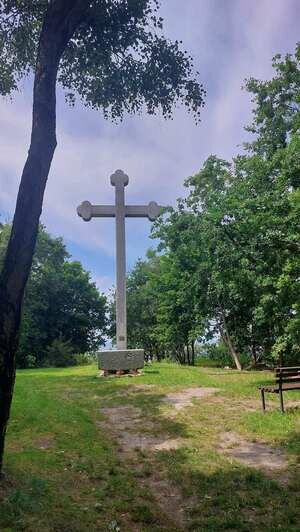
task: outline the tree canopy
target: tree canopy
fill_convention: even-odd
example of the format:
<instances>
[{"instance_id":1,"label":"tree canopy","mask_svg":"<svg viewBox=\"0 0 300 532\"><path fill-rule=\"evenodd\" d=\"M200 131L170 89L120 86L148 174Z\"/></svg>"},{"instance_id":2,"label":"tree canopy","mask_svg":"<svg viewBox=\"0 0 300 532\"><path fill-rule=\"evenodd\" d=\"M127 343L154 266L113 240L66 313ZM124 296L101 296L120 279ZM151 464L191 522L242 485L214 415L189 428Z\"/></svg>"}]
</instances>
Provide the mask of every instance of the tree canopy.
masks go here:
<instances>
[{"instance_id":1,"label":"tree canopy","mask_svg":"<svg viewBox=\"0 0 300 532\"><path fill-rule=\"evenodd\" d=\"M23 314L17 358L17 367L40 366L51 363L49 359L49 348L58 341L65 343L69 346L71 354L82 353L95 350L104 344L107 323L106 314L106 297L100 294L91 279L89 273L84 270L79 261L71 261L62 238L53 238L42 225L40 227L30 277L26 288L23 309ZM11 226L7 223L0 231L0 259L3 257ZM68 360L72 360L69 355Z\"/></svg>"},{"instance_id":2,"label":"tree canopy","mask_svg":"<svg viewBox=\"0 0 300 532\"><path fill-rule=\"evenodd\" d=\"M66 0L66 16L77 17L80 21L65 46L58 68L58 81L65 90L67 100L73 104L78 96L84 104L103 111L105 116L113 119L122 118L124 112L135 113L145 108L148 113L153 114L159 111L166 117L171 117L173 105L180 101L199 118L204 101L204 89L195 76L192 59L187 52L183 50L179 41L172 42L163 35L163 20L159 14L159 0L96 0L88 2L84 0L71 1ZM0 94L6 95L17 89L20 79L35 70L42 28L50 15L61 9L62 4L61 0L25 0L1 0L0 5ZM51 45L51 39L56 40L53 31L57 30L51 21L47 36ZM68 4L75 10L70 14Z\"/></svg>"},{"instance_id":3,"label":"tree canopy","mask_svg":"<svg viewBox=\"0 0 300 532\"><path fill-rule=\"evenodd\" d=\"M245 129L253 134L253 140L245 145L245 151L230 163L211 154L197 174L186 179L187 196L178 201L178 205L156 223L153 234L160 239L157 259L159 268L146 278L143 286L136 286L136 290L142 298L146 286L150 283L153 304L150 308L152 322L156 323L156 334L167 351L183 361L188 361L189 347L197 339L222 339L238 368L242 362L249 364L280 362L286 364L299 363L300 355L300 244L300 159L299 155L300 95L300 46L298 45L294 56L274 57L275 76L266 82L250 79L245 86L252 96L254 105L252 124ZM139 271L142 263L138 263L129 277L129 284ZM144 273L150 265L149 260L142 264ZM130 312L135 316L137 309L134 305ZM144 303L138 299L140 308Z\"/></svg>"}]
</instances>

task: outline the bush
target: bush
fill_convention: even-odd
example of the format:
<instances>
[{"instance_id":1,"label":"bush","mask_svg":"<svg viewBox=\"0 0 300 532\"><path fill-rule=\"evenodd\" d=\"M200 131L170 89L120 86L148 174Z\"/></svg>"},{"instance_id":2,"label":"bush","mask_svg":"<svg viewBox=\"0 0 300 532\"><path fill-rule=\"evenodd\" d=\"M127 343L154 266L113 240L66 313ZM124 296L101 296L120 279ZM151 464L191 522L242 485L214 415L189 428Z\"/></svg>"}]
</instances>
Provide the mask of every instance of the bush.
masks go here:
<instances>
[{"instance_id":1,"label":"bush","mask_svg":"<svg viewBox=\"0 0 300 532\"><path fill-rule=\"evenodd\" d=\"M218 367L223 367L227 366L231 368L235 368L235 365L227 347L223 342L220 342L216 344L208 344L202 347L200 351L200 355L197 360L197 365L206 365ZM243 368L249 364L249 356L245 354L239 354L240 361Z\"/></svg>"},{"instance_id":2,"label":"bush","mask_svg":"<svg viewBox=\"0 0 300 532\"><path fill-rule=\"evenodd\" d=\"M83 365L88 365L94 363L97 356L91 353L79 353L75 355L75 364L80 366Z\"/></svg>"},{"instance_id":3,"label":"bush","mask_svg":"<svg viewBox=\"0 0 300 532\"><path fill-rule=\"evenodd\" d=\"M74 353L74 349L69 341L60 338L53 340L52 345L47 348L47 357L45 362L45 366L56 367L63 367L72 366L76 365L76 356Z\"/></svg>"},{"instance_id":4,"label":"bush","mask_svg":"<svg viewBox=\"0 0 300 532\"><path fill-rule=\"evenodd\" d=\"M203 355L201 355L197 357L195 363L196 366L207 367L219 367L222 365L217 360L213 360L207 356Z\"/></svg>"},{"instance_id":5,"label":"bush","mask_svg":"<svg viewBox=\"0 0 300 532\"><path fill-rule=\"evenodd\" d=\"M36 357L33 355L28 354L28 355L25 356L25 367L28 368L32 368L36 367Z\"/></svg>"},{"instance_id":6,"label":"bush","mask_svg":"<svg viewBox=\"0 0 300 532\"><path fill-rule=\"evenodd\" d=\"M211 365L222 367L227 366L232 366L232 359L229 353L227 348L223 342L220 342L216 344L207 344L202 347L200 356L198 360L199 360L198 364L202 366L202 360L205 361L205 360Z\"/></svg>"}]
</instances>

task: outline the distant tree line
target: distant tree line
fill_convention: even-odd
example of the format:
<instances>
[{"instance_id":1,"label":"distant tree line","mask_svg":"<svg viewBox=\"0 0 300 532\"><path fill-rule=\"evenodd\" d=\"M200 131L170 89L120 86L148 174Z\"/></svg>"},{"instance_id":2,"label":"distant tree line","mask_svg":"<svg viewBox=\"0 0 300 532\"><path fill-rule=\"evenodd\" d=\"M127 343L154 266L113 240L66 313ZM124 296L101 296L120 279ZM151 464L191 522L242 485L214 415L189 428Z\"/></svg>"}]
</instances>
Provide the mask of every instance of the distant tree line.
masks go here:
<instances>
[{"instance_id":1,"label":"distant tree line","mask_svg":"<svg viewBox=\"0 0 300 532\"><path fill-rule=\"evenodd\" d=\"M300 45L293 56L275 57L273 61L275 72L274 78L266 82L250 79L245 83L254 103L252 124L245 129L253 135L253 140L245 145L243 154L228 162L212 155L207 159L198 173L186 180L187 195L154 225L153 234L160 242L156 252L150 252L145 260L139 260L128 276L128 329L130 346L140 347L159 356L166 354L171 355L183 363L194 363L195 340L206 340L208 353L229 353L235 366L239 369L245 364L274 363L291 364L300 363L300 139ZM219 338L217 349L208 342L214 338Z\"/></svg>"},{"instance_id":2,"label":"distant tree line","mask_svg":"<svg viewBox=\"0 0 300 532\"><path fill-rule=\"evenodd\" d=\"M30 278L26 288L23 309L19 346L17 353L17 364L19 368L45 366L64 366L71 365L84 360L83 354L96 350L99 346L104 344L104 337L106 329L106 299L104 295L100 294L95 285L91 280L89 273L84 270L80 262L70 260L70 256L62 239L53 237L40 225ZM3 258L11 229L11 224L3 224L0 229L0 262Z\"/></svg>"}]
</instances>

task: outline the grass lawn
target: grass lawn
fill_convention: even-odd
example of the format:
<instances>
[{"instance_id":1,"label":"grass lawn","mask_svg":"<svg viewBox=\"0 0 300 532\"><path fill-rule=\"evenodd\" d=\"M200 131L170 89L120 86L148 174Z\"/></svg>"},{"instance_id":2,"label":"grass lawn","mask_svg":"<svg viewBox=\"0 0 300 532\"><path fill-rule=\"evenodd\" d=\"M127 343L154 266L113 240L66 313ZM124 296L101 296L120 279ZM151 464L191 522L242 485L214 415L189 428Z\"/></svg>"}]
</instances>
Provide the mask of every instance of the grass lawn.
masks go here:
<instances>
[{"instance_id":1,"label":"grass lawn","mask_svg":"<svg viewBox=\"0 0 300 532\"><path fill-rule=\"evenodd\" d=\"M217 531L230 530L249 531L300 531L300 459L300 407L288 407L286 415L281 415L278 409L270 408L265 415L261 412L257 387L273 379L269 372L239 372L199 367L190 368L168 363L155 363L145 369L144 375L139 377L110 379L98 378L96 366L56 369L26 370L18 372L11 418L7 439L5 466L6 477L0 486L0 531L8 531L144 531L176 530ZM272 472L247 466L219 451L223 433L235 433L249 442L258 441L284 451L288 460L288 469ZM143 422L132 422L132 430L151 437L181 440L184 444L174 449L154 451L139 448L123 453L120 443L120 435L105 413L118 411L118 407L127 407L139 412ZM193 387L215 387L220 390L215 394L194 400L193 405L180 409L174 416L174 409L163 400L167 394ZM171 517L172 501L175 515L183 501L184 525ZM285 393L285 401L300 401L300 392ZM267 405L279 406L278 396L267 394Z\"/></svg>"}]
</instances>

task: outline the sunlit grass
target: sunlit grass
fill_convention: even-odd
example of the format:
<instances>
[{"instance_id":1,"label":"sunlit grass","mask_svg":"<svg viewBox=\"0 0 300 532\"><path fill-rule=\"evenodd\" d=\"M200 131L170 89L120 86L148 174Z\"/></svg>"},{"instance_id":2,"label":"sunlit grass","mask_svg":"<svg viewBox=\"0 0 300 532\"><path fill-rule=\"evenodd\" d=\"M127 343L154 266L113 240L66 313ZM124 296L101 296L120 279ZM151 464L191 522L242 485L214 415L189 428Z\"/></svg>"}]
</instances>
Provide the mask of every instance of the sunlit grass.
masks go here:
<instances>
[{"instance_id":1,"label":"sunlit grass","mask_svg":"<svg viewBox=\"0 0 300 532\"><path fill-rule=\"evenodd\" d=\"M260 407L258 385L272 381L272 375L267 372L239 372L214 368L184 367L168 363L155 363L145 369L144 375L139 377L112 379L98 378L96 366L90 366L59 369L26 370L18 372L11 419L8 432L5 464L6 480L0 489L2 500L0 515L0 530L64 531L131 529L129 523L136 522L138 530L171 530L150 493L140 487L139 476L149 475L152 468L162 468L171 480L179 486L185 498L192 497L194 502L190 512L190 530L274 530L296 531L299 521L296 464L300 454L299 433L299 408L288 409L285 416L273 408L263 414ZM172 437L184 437L189 445L175 451L157 453L150 461L149 453L140 453L141 468L139 473L119 458L117 441L96 423L104 419L100 411L103 406L131 404L142 409L144 419L155 421L155 433L165 433ZM286 450L290 461L290 484L282 485L257 471L230 460L218 451L218 444L221 433L228 430L237 432L250 440L261 440ZM192 386L206 386L220 388L216 395L195 402L194 406L184 409L173 420L166 416L169 407L161 403L165 393ZM132 388L135 384L152 384L146 392ZM300 393L285 394L285 400L300 400ZM269 396L268 404L278 407L278 397Z\"/></svg>"}]
</instances>

